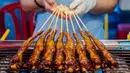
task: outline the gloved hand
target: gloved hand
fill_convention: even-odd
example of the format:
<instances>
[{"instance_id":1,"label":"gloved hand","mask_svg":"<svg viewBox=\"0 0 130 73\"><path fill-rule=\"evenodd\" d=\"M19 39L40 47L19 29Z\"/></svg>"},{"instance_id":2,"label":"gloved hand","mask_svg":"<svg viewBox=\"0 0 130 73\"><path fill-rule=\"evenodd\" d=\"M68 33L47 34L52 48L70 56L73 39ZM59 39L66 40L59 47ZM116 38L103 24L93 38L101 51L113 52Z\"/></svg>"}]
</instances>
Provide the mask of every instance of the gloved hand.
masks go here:
<instances>
[{"instance_id":1,"label":"gloved hand","mask_svg":"<svg viewBox=\"0 0 130 73\"><path fill-rule=\"evenodd\" d=\"M73 1L70 5L70 9L74 10L77 14L81 15L86 13L93 9L96 5L96 0L73 0Z\"/></svg>"}]
</instances>

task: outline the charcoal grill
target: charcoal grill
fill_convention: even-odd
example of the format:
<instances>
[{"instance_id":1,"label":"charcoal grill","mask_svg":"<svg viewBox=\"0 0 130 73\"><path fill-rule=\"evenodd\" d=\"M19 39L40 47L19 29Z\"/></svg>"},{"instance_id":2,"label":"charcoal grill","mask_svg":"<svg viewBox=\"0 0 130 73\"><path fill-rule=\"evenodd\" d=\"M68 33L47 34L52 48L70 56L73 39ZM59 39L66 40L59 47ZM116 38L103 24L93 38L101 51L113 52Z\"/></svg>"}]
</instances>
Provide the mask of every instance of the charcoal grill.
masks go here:
<instances>
[{"instance_id":1,"label":"charcoal grill","mask_svg":"<svg viewBox=\"0 0 130 73\"><path fill-rule=\"evenodd\" d=\"M113 55L117 60L119 64L119 68L114 69L104 68L102 70L103 73L130 73L130 50L127 49L130 49L130 46L129 41L102 41L108 48L110 53L114 54ZM7 70L7 68L11 59L13 56L13 55L17 53L17 49L19 48L23 41L0 41L0 73L31 73L29 72L34 73L43 73L46 71L42 70L37 70L33 71L29 69L20 69L16 71L10 70L12 71ZM23 59L24 61L22 62L26 62L31 54L32 53L32 49L34 46L35 41L31 46L28 51L25 52L23 58L25 59ZM50 73L57 73L57 71L50 71ZM122 45L120 43L122 42L123 42L127 43ZM99 55L102 57L102 55L98 50ZM111 44L108 43L113 43ZM6 46L5 44L6 42Z\"/></svg>"}]
</instances>

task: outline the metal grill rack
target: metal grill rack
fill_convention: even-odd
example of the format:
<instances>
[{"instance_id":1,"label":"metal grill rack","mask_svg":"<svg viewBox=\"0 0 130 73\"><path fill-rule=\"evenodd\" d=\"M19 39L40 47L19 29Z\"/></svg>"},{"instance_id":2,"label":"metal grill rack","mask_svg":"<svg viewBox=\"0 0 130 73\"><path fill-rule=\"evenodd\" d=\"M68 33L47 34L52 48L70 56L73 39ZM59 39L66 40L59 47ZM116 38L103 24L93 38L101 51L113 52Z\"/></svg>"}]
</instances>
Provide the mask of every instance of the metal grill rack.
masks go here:
<instances>
[{"instance_id":1,"label":"metal grill rack","mask_svg":"<svg viewBox=\"0 0 130 73\"><path fill-rule=\"evenodd\" d=\"M11 59L13 56L13 55L17 53L17 49L13 49L14 45L18 47L20 47L20 45L21 45L23 41L0 41L0 73L45 73L45 71L43 70L37 70L33 71L29 69L20 69L16 71L8 71L7 68L9 64ZM108 49L110 47L115 49L112 49L108 51L113 54L113 55L117 60L119 64L119 68L114 69L104 68L102 70L103 73L130 73L130 50L124 50L125 48L129 49L128 48L130 49L130 45L129 44L125 45L115 45L116 46L115 48L113 47L114 45L109 45L107 44ZM32 52L32 50L30 49L24 53L23 55L23 59L24 61L22 62L26 62L31 54ZM14 44L12 48L11 47L10 45L10 49L8 46L4 46L4 44L1 48L1 44L3 43L7 43L12 45L13 44ZM57 71L49 71L49 73L57 73ZM98 54L102 57L102 55L98 50ZM34 45L32 44L32 47L30 47L31 49ZM107 42L112 42L113 41L109 41ZM108 41L104 41L106 42Z\"/></svg>"},{"instance_id":2,"label":"metal grill rack","mask_svg":"<svg viewBox=\"0 0 130 73\"><path fill-rule=\"evenodd\" d=\"M112 53L117 60L119 64L119 68L113 70L108 68L105 68L101 70L105 73L109 72L112 73L130 73L130 50L112 50L108 52ZM4 49L5 50L0 50L0 73L4 72L5 73L12 72L12 73L16 72L20 73L18 72L26 72L24 73L28 72L31 72L31 70L27 69L29 70L25 69L21 69L16 71L8 71L7 68L12 57L17 51L18 50L14 50ZM25 63L27 59L28 61L28 57L31 55L32 51L33 50L29 50L24 54L23 58L25 59L23 59ZM98 53L100 53L99 51Z\"/></svg>"}]
</instances>

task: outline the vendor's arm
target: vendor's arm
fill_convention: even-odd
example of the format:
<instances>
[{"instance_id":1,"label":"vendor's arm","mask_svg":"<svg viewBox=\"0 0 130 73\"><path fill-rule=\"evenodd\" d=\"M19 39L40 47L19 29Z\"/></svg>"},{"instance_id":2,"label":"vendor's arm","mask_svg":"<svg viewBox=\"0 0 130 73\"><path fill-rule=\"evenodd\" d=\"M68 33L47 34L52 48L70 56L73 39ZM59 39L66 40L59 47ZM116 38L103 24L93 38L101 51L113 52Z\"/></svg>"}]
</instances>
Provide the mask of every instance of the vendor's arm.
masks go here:
<instances>
[{"instance_id":1,"label":"vendor's arm","mask_svg":"<svg viewBox=\"0 0 130 73\"><path fill-rule=\"evenodd\" d=\"M35 0L20 0L21 5L23 9L27 12L39 11L44 10L49 10L47 11L51 12L55 9L57 5L55 1L56 0L36 0L38 4L39 4L44 7L46 8L42 8L38 7L34 1Z\"/></svg>"},{"instance_id":2,"label":"vendor's arm","mask_svg":"<svg viewBox=\"0 0 130 73\"><path fill-rule=\"evenodd\" d=\"M112 12L116 6L118 2L118 0L75 0L70 4L70 8L74 10L76 10L74 11L78 14L84 14L88 12L90 12L94 14L97 14L108 13Z\"/></svg>"},{"instance_id":3,"label":"vendor's arm","mask_svg":"<svg viewBox=\"0 0 130 73\"><path fill-rule=\"evenodd\" d=\"M22 8L27 12L28 12L38 11L45 10L51 13L56 9L57 5L56 0L36 0L39 5L40 3L40 6L44 6L44 8L41 8L37 5L36 4L34 1L35 0L20 0ZM66 17L64 13L62 13L62 16L65 20ZM60 16L61 18L61 15Z\"/></svg>"},{"instance_id":4,"label":"vendor's arm","mask_svg":"<svg viewBox=\"0 0 130 73\"><path fill-rule=\"evenodd\" d=\"M115 8L118 2L118 0L96 0L96 6L90 11L95 14L109 13L113 12L113 11Z\"/></svg>"}]
</instances>

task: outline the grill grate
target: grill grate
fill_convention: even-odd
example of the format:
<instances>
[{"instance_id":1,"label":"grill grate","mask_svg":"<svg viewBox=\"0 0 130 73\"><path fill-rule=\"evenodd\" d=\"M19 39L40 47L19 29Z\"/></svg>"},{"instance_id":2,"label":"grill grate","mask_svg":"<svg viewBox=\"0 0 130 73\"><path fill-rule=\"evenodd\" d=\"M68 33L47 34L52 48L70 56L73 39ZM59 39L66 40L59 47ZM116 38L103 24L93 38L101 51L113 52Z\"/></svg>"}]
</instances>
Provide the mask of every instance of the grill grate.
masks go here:
<instances>
[{"instance_id":1,"label":"grill grate","mask_svg":"<svg viewBox=\"0 0 130 73\"><path fill-rule=\"evenodd\" d=\"M130 73L130 50L111 50L108 52L112 53L117 60L119 64L119 68L114 69L114 70L107 68L102 69L103 72L106 73ZM17 50L15 49L10 50L8 49L2 49L4 50L0 50L0 73L31 73L29 72L35 73L39 73L40 71L41 70L36 70L34 71L22 69L15 71L8 71L7 68L11 59L13 56L13 55L17 53ZM27 61L29 56L31 55L32 51L33 50L29 50L25 52L23 58L24 62L26 62ZM102 58L102 53L101 55L99 51L98 52ZM43 73L43 71L41 72Z\"/></svg>"}]
</instances>

